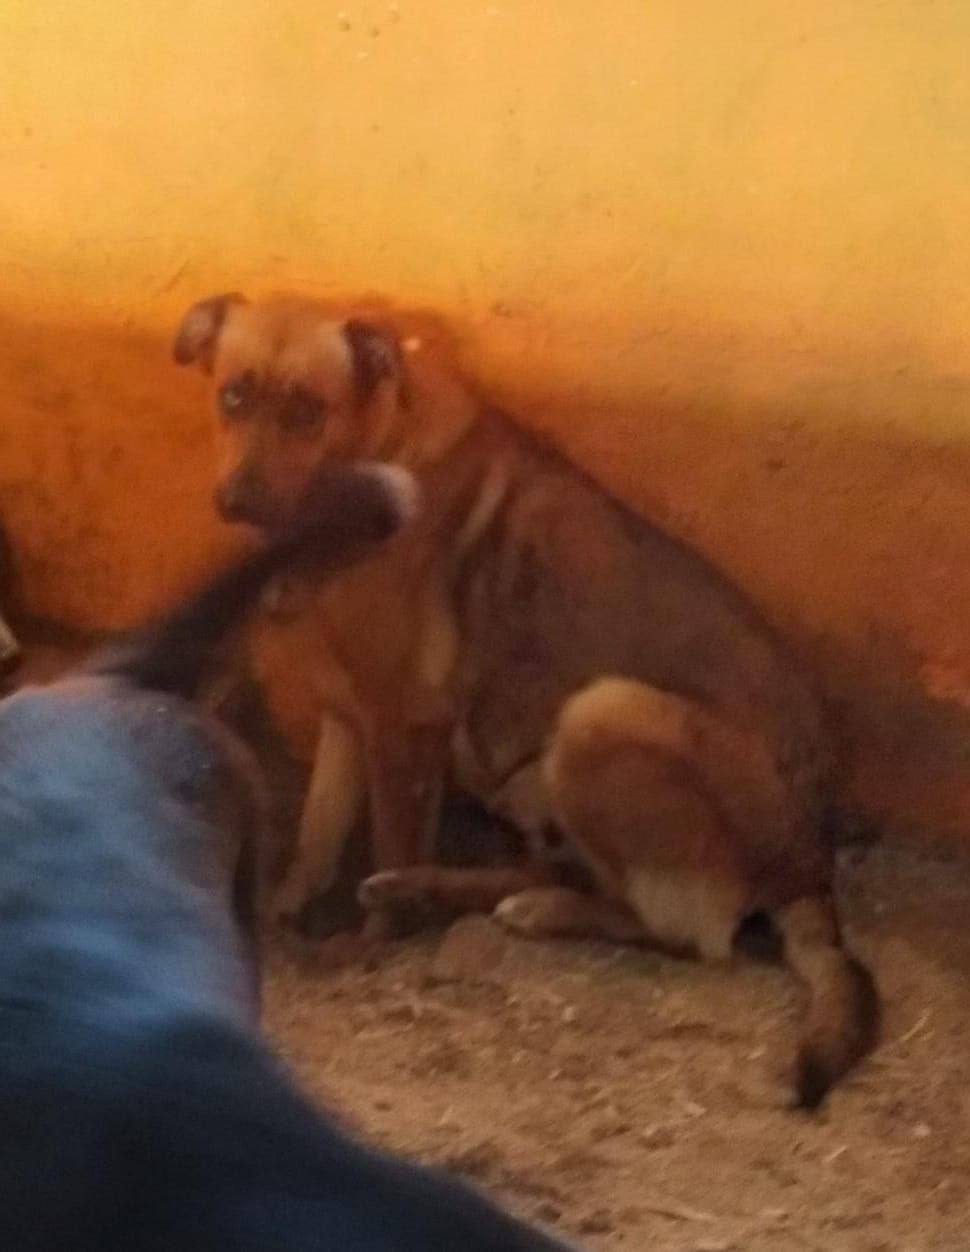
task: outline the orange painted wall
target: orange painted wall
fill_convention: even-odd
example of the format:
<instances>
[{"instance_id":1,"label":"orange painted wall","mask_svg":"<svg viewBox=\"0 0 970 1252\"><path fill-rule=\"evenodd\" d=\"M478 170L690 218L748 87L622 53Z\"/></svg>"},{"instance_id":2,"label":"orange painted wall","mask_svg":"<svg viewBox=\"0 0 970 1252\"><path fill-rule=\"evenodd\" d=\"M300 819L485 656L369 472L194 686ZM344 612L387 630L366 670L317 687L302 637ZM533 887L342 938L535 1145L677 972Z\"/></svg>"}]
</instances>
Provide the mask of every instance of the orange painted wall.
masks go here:
<instances>
[{"instance_id":1,"label":"orange painted wall","mask_svg":"<svg viewBox=\"0 0 970 1252\"><path fill-rule=\"evenodd\" d=\"M35 611L85 625L123 625L163 602L230 542L210 516L208 428L200 380L169 365L166 339L186 303L215 289L296 287L328 295L377 289L400 301L435 306L455 321L470 367L527 420L550 430L619 493L709 551L758 596L818 662L860 749L856 790L900 825L970 835L970 789L963 781L970 745L970 126L970 8L960 0L734 0L495 0L345 0L341 8L302 0L133 0L122 8L97 0L6 0L0 12L0 387L0 507L14 534L27 601Z\"/></svg>"}]
</instances>

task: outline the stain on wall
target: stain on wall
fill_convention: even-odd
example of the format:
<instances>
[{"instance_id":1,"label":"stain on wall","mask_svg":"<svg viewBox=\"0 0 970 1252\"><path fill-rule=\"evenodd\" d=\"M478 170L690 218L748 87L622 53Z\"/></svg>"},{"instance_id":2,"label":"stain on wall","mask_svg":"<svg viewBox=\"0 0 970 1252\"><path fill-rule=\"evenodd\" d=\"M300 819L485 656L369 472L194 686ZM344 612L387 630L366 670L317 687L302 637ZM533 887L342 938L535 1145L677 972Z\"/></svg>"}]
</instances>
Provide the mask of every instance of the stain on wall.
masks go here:
<instances>
[{"instance_id":1,"label":"stain on wall","mask_svg":"<svg viewBox=\"0 0 970 1252\"><path fill-rule=\"evenodd\" d=\"M213 290L295 288L322 295L379 290L404 303L437 307L454 323L467 364L498 398L554 437L632 504L699 544L751 590L818 664L857 750L856 791L897 827L970 838L966 761L970 734L970 369L970 127L970 9L959 0L665 2L533 0L528 4L400 0L324 6L299 0L106 5L103 0L7 0L0 15L0 160L0 385L0 505L19 551L23 593L34 611L87 626L121 626L159 605L236 542L210 516L210 443L201 380L169 364L167 339L184 306Z\"/></svg>"}]
</instances>

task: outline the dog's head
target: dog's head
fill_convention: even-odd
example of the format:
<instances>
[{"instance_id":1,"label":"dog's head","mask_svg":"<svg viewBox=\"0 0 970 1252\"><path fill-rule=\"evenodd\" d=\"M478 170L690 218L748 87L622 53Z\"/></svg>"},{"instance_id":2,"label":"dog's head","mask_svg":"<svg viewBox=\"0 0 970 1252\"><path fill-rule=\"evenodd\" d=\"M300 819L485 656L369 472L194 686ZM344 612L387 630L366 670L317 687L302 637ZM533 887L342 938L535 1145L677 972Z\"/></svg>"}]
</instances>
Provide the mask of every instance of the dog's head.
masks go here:
<instances>
[{"instance_id":1,"label":"dog's head","mask_svg":"<svg viewBox=\"0 0 970 1252\"><path fill-rule=\"evenodd\" d=\"M296 504L321 466L334 460L393 459L398 442L401 410L407 406L407 380L401 346L393 329L374 321L336 320L309 299L281 298L251 303L236 293L201 300L188 311L174 341L174 358L181 365L195 364L212 377L219 425L220 462L216 492L217 507L224 518L274 530L286 525Z\"/></svg>"}]
</instances>

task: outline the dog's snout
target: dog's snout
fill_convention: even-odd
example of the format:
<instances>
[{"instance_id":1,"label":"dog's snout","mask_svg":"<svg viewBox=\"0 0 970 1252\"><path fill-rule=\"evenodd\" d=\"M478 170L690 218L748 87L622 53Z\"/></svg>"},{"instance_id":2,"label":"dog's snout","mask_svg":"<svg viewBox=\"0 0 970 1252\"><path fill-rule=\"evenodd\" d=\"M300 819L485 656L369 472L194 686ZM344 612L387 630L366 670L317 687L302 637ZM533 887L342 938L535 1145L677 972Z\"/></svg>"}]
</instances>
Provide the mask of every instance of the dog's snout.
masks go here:
<instances>
[{"instance_id":1,"label":"dog's snout","mask_svg":"<svg viewBox=\"0 0 970 1252\"><path fill-rule=\"evenodd\" d=\"M257 477L249 471L242 471L232 474L220 483L215 492L216 506L221 517L226 521L258 523L261 519L263 510L263 494Z\"/></svg>"}]
</instances>

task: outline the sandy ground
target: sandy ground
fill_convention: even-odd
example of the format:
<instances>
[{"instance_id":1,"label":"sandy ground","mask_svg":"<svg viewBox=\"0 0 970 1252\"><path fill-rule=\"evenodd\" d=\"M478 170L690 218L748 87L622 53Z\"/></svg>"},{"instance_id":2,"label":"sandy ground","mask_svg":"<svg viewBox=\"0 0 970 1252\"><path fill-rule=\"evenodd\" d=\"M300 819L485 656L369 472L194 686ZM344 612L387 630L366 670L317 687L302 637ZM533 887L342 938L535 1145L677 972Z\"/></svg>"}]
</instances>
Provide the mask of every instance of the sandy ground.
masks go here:
<instances>
[{"instance_id":1,"label":"sandy ground","mask_svg":"<svg viewBox=\"0 0 970 1252\"><path fill-rule=\"evenodd\" d=\"M839 878L848 939L875 971L887 1007L880 1051L832 1099L824 1114L811 1118L785 1111L786 1070L792 1055L799 1005L785 971L747 963L716 970L636 950L584 943L537 943L506 937L484 921L459 924L442 956L440 932L392 946L375 968L323 969L285 945L269 953L266 1026L308 1089L378 1143L461 1172L525 1215L540 1218L592 1248L658 1249L664 1252L784 1252L805 1249L875 1252L966 1252L970 1247L970 1091L965 1034L970 1017L970 864L938 853L899 848L847 849ZM48 648L33 653L27 674L43 679L60 669L60 651Z\"/></svg>"},{"instance_id":2,"label":"sandy ground","mask_svg":"<svg viewBox=\"0 0 970 1252\"><path fill-rule=\"evenodd\" d=\"M876 972L886 1003L885 1039L877 1055L812 1119L783 1108L797 1018L797 999L785 971L746 963L720 971L635 950L583 943L540 943L473 933L488 951L476 976L442 983L433 978L439 935L401 944L374 970L319 971L276 953L268 979L267 1025L307 1087L322 1100L336 1100L373 1140L473 1177L519 1212L552 1222L590 1248L660 1249L671 1252L842 1249L864 1252L965 1252L970 1246L970 1108L965 1033L970 1017L970 866L941 856L871 847L846 854L841 879L849 939Z\"/></svg>"}]
</instances>

